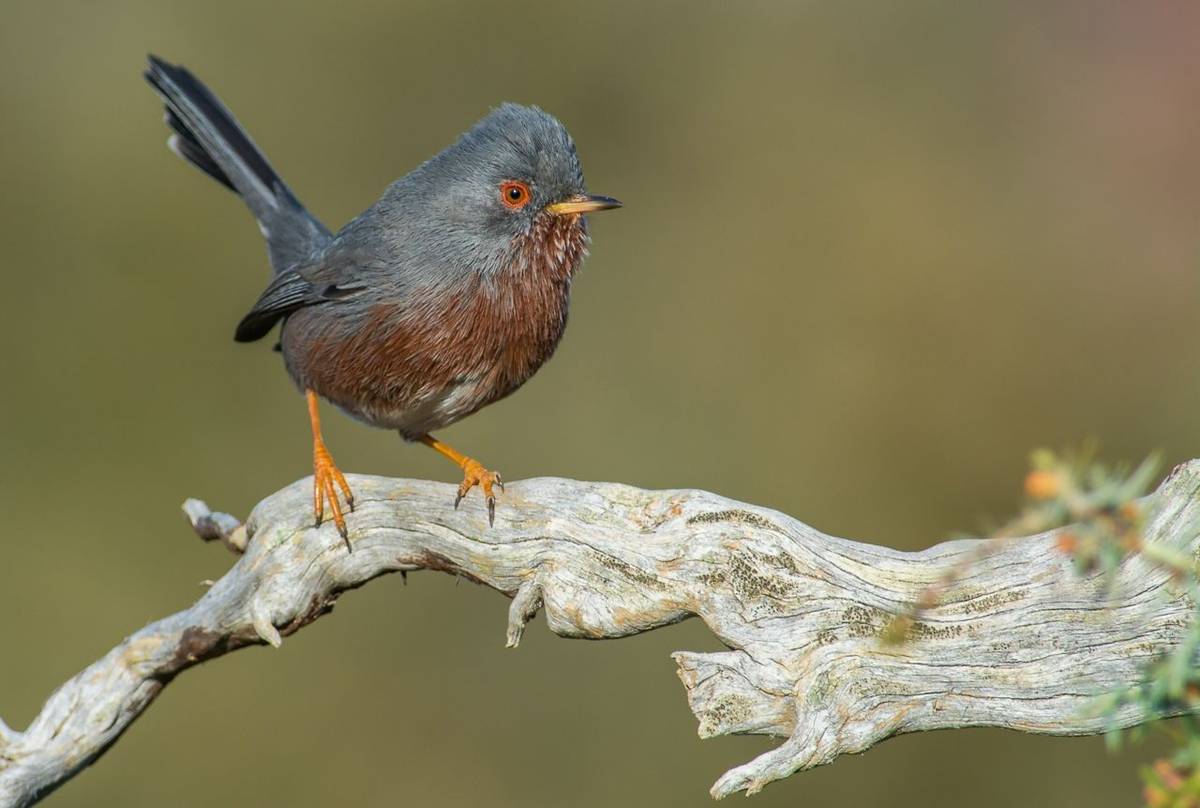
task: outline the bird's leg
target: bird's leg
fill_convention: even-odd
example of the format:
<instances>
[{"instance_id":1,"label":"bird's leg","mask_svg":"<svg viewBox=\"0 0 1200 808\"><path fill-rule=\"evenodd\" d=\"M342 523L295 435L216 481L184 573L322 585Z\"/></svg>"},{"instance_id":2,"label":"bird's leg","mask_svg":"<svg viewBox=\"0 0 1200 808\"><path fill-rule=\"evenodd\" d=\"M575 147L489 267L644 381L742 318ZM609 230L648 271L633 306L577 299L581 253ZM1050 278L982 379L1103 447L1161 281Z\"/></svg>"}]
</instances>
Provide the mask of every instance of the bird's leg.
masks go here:
<instances>
[{"instance_id":1,"label":"bird's leg","mask_svg":"<svg viewBox=\"0 0 1200 808\"><path fill-rule=\"evenodd\" d=\"M425 435L420 438L421 442L456 463L464 471L464 478L459 486L455 502L455 509L472 487L479 485L486 500L490 525L494 525L495 497L493 491L494 486L498 486L502 492L505 487L499 473L487 470L477 461L461 453L430 435Z\"/></svg>"},{"instance_id":2,"label":"bird's leg","mask_svg":"<svg viewBox=\"0 0 1200 808\"><path fill-rule=\"evenodd\" d=\"M306 396L313 438L314 489L313 494L315 526L319 527L323 520L325 500L328 500L335 524L348 549L352 551L343 514L334 485L341 489L350 510L354 507L353 495L343 474L336 466L324 443L321 433L317 394L313 390L307 389Z\"/></svg>"}]
</instances>

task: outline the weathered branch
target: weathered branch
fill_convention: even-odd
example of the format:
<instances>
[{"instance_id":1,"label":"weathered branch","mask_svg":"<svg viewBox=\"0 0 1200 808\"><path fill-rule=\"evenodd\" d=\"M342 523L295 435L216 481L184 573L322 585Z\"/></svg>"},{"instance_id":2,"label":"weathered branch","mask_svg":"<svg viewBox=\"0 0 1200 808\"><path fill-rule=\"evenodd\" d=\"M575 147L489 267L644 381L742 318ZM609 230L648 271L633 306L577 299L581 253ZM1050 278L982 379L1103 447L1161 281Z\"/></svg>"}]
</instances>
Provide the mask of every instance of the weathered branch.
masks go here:
<instances>
[{"instance_id":1,"label":"weathered branch","mask_svg":"<svg viewBox=\"0 0 1200 808\"><path fill-rule=\"evenodd\" d=\"M18 734L0 723L0 805L29 805L102 755L173 677L189 667L249 644L275 644L329 610L340 594L385 573L426 568L464 576L511 596L506 642L515 647L527 622L541 609L551 630L564 637L617 638L699 616L730 651L674 654L701 737L732 733L771 734L787 739L778 748L725 774L711 790L716 798L765 784L905 731L985 725L1056 734L1087 734L1106 730L1106 721L1090 710L1094 696L1136 682L1141 664L1182 639L1192 605L1169 591L1168 574L1138 557L1127 562L1109 588L1099 577L1078 578L1050 534L1002 542L983 554L977 542L957 540L914 554L833 538L781 514L698 491L646 491L620 485L541 479L511 485L492 530L477 500L453 511L448 485L356 476L357 509L349 519L354 552L349 554L332 526L311 529L310 481L300 481L259 503L244 527L192 500L186 510L198 532L246 554L192 607L141 629L56 691L27 730ZM1179 469L1161 488L1147 538L1193 551L1200 460ZM889 645L880 637L888 623L966 554L978 555L935 607L919 614L906 643ZM1116 716L1122 726L1146 720L1129 706Z\"/></svg>"}]
</instances>

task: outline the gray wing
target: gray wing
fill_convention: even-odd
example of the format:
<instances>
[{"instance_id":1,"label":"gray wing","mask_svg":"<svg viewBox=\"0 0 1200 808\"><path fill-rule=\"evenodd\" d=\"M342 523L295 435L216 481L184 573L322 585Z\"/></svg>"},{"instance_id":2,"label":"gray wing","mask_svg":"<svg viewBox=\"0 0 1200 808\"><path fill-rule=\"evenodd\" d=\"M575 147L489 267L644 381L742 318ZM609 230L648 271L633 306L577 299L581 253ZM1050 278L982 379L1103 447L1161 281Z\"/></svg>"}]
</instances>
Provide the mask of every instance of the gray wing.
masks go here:
<instances>
[{"instance_id":1,"label":"gray wing","mask_svg":"<svg viewBox=\"0 0 1200 808\"><path fill-rule=\"evenodd\" d=\"M255 341L267 335L278 321L300 308L331 303L345 299L367 288L363 281L355 279L352 265L322 263L313 266L286 270L275 275L256 303L238 325L235 334L235 340L239 342Z\"/></svg>"}]
</instances>

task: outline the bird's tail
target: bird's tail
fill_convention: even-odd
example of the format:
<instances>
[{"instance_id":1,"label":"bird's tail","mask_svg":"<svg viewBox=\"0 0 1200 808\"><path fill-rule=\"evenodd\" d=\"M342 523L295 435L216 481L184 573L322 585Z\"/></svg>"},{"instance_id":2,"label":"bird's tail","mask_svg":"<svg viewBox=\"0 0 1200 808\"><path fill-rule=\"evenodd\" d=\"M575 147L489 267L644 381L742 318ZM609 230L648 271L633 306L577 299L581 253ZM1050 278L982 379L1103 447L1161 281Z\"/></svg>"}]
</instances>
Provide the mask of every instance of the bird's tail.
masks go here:
<instances>
[{"instance_id":1,"label":"bird's tail","mask_svg":"<svg viewBox=\"0 0 1200 808\"><path fill-rule=\"evenodd\" d=\"M307 211L274 170L233 116L209 89L187 70L151 55L144 76L164 100L166 109L165 122L174 131L167 142L170 148L190 163L240 195L257 219L267 241L272 266L279 272L298 263L330 241L329 231Z\"/></svg>"}]
</instances>

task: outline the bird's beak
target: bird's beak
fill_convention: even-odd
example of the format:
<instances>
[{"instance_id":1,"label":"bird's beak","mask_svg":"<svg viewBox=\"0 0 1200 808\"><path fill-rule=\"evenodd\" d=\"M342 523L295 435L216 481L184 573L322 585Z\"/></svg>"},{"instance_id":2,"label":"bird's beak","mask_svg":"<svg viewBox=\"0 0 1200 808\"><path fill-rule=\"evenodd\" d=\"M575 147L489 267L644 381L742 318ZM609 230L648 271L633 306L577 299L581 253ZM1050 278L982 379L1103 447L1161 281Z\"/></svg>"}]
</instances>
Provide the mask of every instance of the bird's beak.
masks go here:
<instances>
[{"instance_id":1,"label":"bird's beak","mask_svg":"<svg viewBox=\"0 0 1200 808\"><path fill-rule=\"evenodd\" d=\"M623 207L622 203L614 198L596 195L585 195L579 194L559 202L548 205L545 209L554 215L581 214Z\"/></svg>"}]
</instances>

